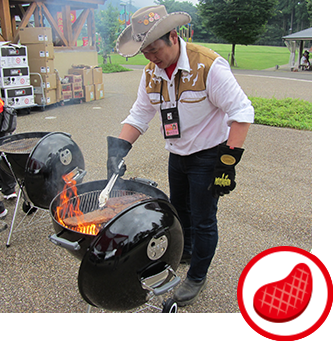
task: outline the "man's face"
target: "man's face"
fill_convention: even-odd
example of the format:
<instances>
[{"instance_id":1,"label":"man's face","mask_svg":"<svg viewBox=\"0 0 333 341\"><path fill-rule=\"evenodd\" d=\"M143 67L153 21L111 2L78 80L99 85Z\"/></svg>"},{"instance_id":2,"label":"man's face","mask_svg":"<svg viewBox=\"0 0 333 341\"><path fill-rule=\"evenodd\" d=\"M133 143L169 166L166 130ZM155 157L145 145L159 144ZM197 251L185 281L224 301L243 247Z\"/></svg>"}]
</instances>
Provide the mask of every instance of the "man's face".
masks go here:
<instances>
[{"instance_id":1,"label":"man's face","mask_svg":"<svg viewBox=\"0 0 333 341\"><path fill-rule=\"evenodd\" d=\"M164 40L159 39L155 41L142 50L143 55L144 54L145 58L154 63L160 68L164 69L173 64L177 62L179 55L179 47L177 33L175 38L171 31L170 40L172 44L170 47Z\"/></svg>"}]
</instances>

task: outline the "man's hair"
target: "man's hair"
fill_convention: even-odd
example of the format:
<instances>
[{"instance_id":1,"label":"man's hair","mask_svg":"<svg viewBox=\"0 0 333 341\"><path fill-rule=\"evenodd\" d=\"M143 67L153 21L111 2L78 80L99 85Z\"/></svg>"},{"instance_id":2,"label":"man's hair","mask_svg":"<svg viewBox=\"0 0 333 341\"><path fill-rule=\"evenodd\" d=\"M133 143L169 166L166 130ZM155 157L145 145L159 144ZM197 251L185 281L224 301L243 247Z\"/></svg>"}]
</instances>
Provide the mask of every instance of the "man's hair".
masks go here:
<instances>
[{"instance_id":1,"label":"man's hair","mask_svg":"<svg viewBox=\"0 0 333 341\"><path fill-rule=\"evenodd\" d=\"M171 31L169 31L169 32L165 34L158 39L160 39L164 41L165 41L168 46L171 46L172 44L170 40L170 35Z\"/></svg>"}]
</instances>

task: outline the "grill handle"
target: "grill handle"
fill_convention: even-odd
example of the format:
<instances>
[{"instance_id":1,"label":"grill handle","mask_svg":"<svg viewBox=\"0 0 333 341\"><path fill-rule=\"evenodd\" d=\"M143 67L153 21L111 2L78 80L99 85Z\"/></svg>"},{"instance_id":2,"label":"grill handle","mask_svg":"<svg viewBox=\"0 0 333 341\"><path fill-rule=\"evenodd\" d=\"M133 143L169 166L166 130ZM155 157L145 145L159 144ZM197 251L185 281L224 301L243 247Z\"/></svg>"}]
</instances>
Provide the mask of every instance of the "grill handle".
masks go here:
<instances>
[{"instance_id":1,"label":"grill handle","mask_svg":"<svg viewBox=\"0 0 333 341\"><path fill-rule=\"evenodd\" d=\"M58 236L57 234L54 234L49 236L49 240L53 243L58 246L60 246L71 251L77 251L81 249L81 247L79 243L82 240L78 241L72 242Z\"/></svg>"},{"instance_id":2,"label":"grill handle","mask_svg":"<svg viewBox=\"0 0 333 341\"><path fill-rule=\"evenodd\" d=\"M176 276L175 275L174 279L169 282L168 282L160 287L153 290L154 295L157 296L161 295L169 291L179 284L181 280L180 277Z\"/></svg>"},{"instance_id":3,"label":"grill handle","mask_svg":"<svg viewBox=\"0 0 333 341\"><path fill-rule=\"evenodd\" d=\"M142 183L146 185L149 185L156 188L158 185L156 181L155 183L155 181L144 178L133 177L128 180L131 180L135 182Z\"/></svg>"}]
</instances>

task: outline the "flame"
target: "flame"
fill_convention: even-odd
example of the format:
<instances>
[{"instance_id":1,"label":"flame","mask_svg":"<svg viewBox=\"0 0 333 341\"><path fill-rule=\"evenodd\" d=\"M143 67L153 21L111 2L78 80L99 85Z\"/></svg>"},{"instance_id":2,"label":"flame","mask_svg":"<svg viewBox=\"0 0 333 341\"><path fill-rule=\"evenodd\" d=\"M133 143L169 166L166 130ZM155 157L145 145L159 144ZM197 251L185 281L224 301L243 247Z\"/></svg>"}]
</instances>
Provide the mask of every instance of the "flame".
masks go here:
<instances>
[{"instance_id":1,"label":"flame","mask_svg":"<svg viewBox=\"0 0 333 341\"><path fill-rule=\"evenodd\" d=\"M80 200L77 193L76 181L72 179L68 179L68 176L65 175L62 177L65 182L64 188L60 195L60 203L56 210L56 216L59 223L67 228L81 233L93 235L97 235L100 229L98 225L94 224L87 224L84 219L84 213L80 209ZM77 226L67 226L63 220L64 217L68 218L71 217L75 217L78 222ZM71 199L76 198L76 201Z\"/></svg>"}]
</instances>

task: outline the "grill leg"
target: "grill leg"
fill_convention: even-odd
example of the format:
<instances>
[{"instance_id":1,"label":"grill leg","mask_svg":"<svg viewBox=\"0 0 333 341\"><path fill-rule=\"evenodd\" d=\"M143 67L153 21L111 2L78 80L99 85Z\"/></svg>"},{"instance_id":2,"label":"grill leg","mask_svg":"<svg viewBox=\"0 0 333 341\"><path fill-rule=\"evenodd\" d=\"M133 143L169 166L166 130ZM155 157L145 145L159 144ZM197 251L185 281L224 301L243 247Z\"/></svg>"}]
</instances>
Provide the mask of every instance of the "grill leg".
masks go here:
<instances>
[{"instance_id":1,"label":"grill leg","mask_svg":"<svg viewBox=\"0 0 333 341\"><path fill-rule=\"evenodd\" d=\"M8 248L10 245L10 241L12 233L14 228L15 220L17 212L17 211L19 204L22 192L21 188L20 187L16 203L12 220L8 237L6 245Z\"/></svg>"},{"instance_id":2,"label":"grill leg","mask_svg":"<svg viewBox=\"0 0 333 341\"><path fill-rule=\"evenodd\" d=\"M90 313L91 311L92 306L89 304L88 303L87 309L87 313Z\"/></svg>"}]
</instances>

